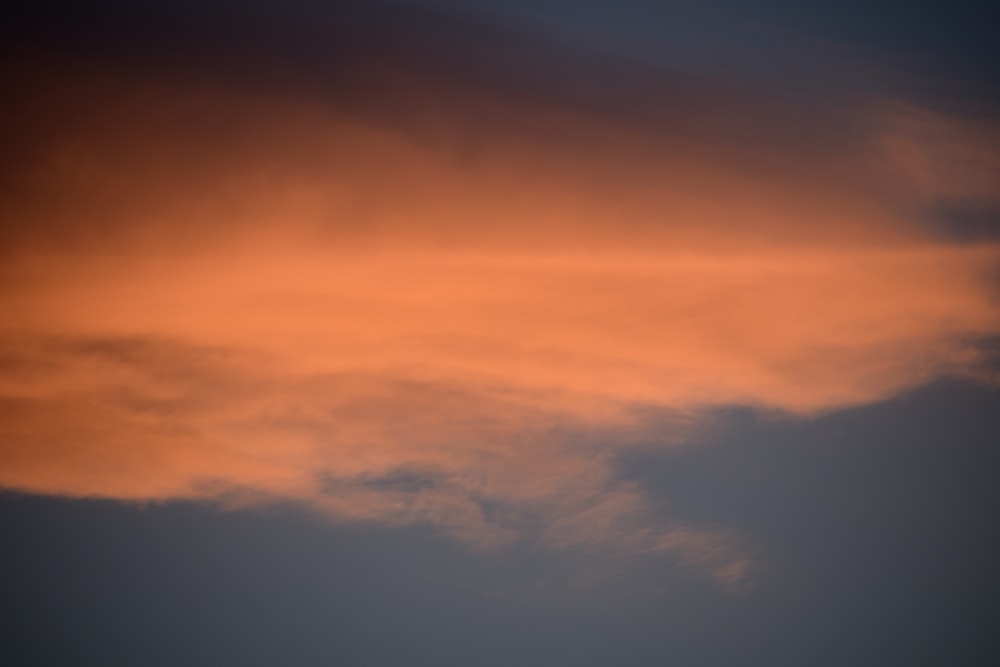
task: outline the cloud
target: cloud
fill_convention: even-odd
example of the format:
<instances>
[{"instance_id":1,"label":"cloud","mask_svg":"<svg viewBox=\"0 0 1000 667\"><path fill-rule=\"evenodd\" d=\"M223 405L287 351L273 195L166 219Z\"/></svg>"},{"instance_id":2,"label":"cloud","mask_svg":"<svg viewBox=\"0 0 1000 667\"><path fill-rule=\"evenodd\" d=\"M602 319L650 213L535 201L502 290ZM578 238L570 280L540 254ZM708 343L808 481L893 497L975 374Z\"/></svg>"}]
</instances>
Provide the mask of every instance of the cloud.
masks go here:
<instances>
[{"instance_id":1,"label":"cloud","mask_svg":"<svg viewBox=\"0 0 1000 667\"><path fill-rule=\"evenodd\" d=\"M162 74L140 79L113 68L67 82L57 74L22 92L11 121L29 129L17 167L7 167L0 287L0 486L35 493L145 501L196 498L238 503L290 499L343 520L428 525L484 549L531 537L553 545L671 553L731 584L743 577L748 564L730 535L659 518L638 487L615 474L615 455L649 439L649 415L667 415L666 444L679 445L705 412L720 405L745 405L800 416L881 400L943 375L981 377L988 342L1000 329L994 279L1000 247L987 240L948 242L921 214L942 198L992 206L989 176L997 172L990 127L883 103L860 102L831 128L806 119L780 127L760 100L730 96L719 120L700 120L702 106L635 124L615 113L459 85L449 79L371 76L374 91L344 99L297 90L249 90L231 82ZM950 155L968 179L937 167L939 155ZM375 112L410 103L410 113Z\"/></svg>"}]
</instances>

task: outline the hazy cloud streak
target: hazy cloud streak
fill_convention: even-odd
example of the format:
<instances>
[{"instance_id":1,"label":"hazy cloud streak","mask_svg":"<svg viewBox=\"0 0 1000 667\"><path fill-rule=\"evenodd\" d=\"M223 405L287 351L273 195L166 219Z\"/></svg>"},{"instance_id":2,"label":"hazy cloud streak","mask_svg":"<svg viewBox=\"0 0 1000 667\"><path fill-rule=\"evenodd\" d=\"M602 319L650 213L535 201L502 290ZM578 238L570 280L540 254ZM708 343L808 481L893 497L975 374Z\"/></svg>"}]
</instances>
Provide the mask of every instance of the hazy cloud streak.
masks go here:
<instances>
[{"instance_id":1,"label":"hazy cloud streak","mask_svg":"<svg viewBox=\"0 0 1000 667\"><path fill-rule=\"evenodd\" d=\"M923 213L941 199L994 207L995 130L898 105L858 103L847 144L809 148L760 117L761 132L733 135L707 124L692 135L685 119L635 127L606 116L522 99L500 106L482 93L433 82L413 99L443 99L422 121L361 113L353 105L286 92L266 96L179 78L140 83L116 73L75 84L51 83L57 106L67 95L76 105L71 119L36 125L24 164L11 175L0 284L0 408L3 412L0 486L39 493L156 501L176 498L293 499L341 518L395 524L428 522L469 543L490 547L530 534L553 544L612 544L638 551L671 551L734 582L746 565L724 535L655 522L639 488L615 476L615 453L642 440L649 411L671 415L677 445L702 409L735 404L802 415L880 400L943 375L980 377L988 360L982 344L1000 330L994 280L1000 248L988 240L952 244L924 224ZM761 108L749 100L725 111L751 129ZM391 76L375 106L388 108L401 92Z\"/></svg>"}]
</instances>

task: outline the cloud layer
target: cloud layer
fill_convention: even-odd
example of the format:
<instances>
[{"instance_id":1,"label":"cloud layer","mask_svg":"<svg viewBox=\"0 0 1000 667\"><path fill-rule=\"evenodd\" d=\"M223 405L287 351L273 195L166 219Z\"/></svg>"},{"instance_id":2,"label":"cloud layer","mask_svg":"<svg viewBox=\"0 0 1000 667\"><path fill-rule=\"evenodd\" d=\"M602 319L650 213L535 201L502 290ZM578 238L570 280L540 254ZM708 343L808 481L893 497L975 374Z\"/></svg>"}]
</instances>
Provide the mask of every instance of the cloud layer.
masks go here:
<instances>
[{"instance_id":1,"label":"cloud layer","mask_svg":"<svg viewBox=\"0 0 1000 667\"><path fill-rule=\"evenodd\" d=\"M650 440L652 420L663 444L680 445L708 408L738 404L801 416L884 399L945 374L983 379L989 341L1000 329L994 279L1000 248L988 238L953 240L928 220L936 205L996 207L997 133L990 125L867 98L836 114L797 108L663 78L660 99L644 99L643 119L617 109L463 83L452 77L370 62L361 67L369 87L322 94L309 86L260 87L162 70L141 78L119 67L95 66L73 79L51 66L25 68L6 85L19 93L6 125L23 133L16 165L6 167L0 298L0 486L27 492L129 500L216 499L240 503L289 498L344 520L429 524L483 549L531 536L549 543L671 552L732 583L747 564L727 535L655 519L639 488L615 474L615 454Z\"/></svg>"}]
</instances>

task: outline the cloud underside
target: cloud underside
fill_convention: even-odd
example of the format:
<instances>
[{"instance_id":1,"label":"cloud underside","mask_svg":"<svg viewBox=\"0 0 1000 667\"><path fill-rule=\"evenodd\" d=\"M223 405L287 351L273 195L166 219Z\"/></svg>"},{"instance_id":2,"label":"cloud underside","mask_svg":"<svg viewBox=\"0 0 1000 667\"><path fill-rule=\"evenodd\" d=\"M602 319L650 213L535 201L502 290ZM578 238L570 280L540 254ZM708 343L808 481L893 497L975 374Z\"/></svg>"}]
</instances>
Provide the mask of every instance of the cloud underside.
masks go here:
<instances>
[{"instance_id":1,"label":"cloud underside","mask_svg":"<svg viewBox=\"0 0 1000 667\"><path fill-rule=\"evenodd\" d=\"M674 554L728 582L739 579L746 564L727 535L663 520L635 485L615 474L616 455L654 441L679 446L713 406L742 405L800 416L878 401L943 375L984 378L985 345L1000 329L994 278L1000 251L990 241L949 243L927 230L921 213L940 201L996 205L988 186L997 169L987 130L897 105L866 106L867 131L845 148L810 149L771 129L753 141L620 126L608 119L514 102L472 126L440 112L418 126L381 115L376 121L328 102L246 94L198 84L127 85L100 80L73 99L90 112L39 130L5 211L0 307L0 487L37 493L130 500L214 499L240 503L292 500L341 519L391 524L429 523L467 543L490 549L521 539Z\"/></svg>"}]
</instances>

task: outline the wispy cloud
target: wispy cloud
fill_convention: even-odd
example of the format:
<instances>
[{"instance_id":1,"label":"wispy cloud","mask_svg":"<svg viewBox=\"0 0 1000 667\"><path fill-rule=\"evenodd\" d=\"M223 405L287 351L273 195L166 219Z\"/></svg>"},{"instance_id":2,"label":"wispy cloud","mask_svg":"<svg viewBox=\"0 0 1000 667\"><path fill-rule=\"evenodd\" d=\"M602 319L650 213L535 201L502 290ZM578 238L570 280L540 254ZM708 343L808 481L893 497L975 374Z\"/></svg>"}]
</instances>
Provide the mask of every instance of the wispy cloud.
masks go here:
<instances>
[{"instance_id":1,"label":"wispy cloud","mask_svg":"<svg viewBox=\"0 0 1000 667\"><path fill-rule=\"evenodd\" d=\"M649 411L669 415L677 445L707 407L738 404L804 416L885 398L943 375L978 377L987 358L982 343L1000 331L994 279L1000 248L988 238L949 242L925 218L941 199L995 206L996 132L989 126L882 103L858 103L839 129L817 130L816 142L803 141L804 126L778 127L755 99L716 110L743 130L690 113L636 126L611 115L523 99L505 102L438 81L414 92L390 76L375 106L416 99L426 114L420 122L298 92L258 94L184 78L138 82L120 74L51 86L77 103L71 119L38 126L7 203L0 294L0 486L29 492L129 500L212 499L243 503L289 498L340 519L397 524L428 523L469 544L490 549L528 536L553 544L672 553L731 584L743 576L747 562L727 535L655 520L641 489L615 474L615 455L643 439Z\"/></svg>"}]
</instances>

